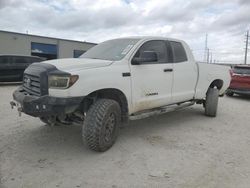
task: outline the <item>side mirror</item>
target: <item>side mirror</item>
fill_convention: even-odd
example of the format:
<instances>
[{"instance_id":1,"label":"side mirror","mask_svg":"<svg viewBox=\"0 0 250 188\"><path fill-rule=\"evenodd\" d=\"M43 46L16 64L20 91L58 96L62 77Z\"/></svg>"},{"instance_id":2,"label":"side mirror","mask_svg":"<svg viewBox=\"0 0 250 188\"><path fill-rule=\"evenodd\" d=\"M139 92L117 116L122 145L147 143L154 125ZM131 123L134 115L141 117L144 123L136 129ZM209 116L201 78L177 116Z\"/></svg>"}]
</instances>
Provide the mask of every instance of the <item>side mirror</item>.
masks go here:
<instances>
[{"instance_id":1,"label":"side mirror","mask_svg":"<svg viewBox=\"0 0 250 188\"><path fill-rule=\"evenodd\" d=\"M157 55L156 52L152 51L143 51L141 55L139 56L141 57L135 57L133 58L131 63L133 64L131 65L138 65L142 63L150 62L154 62L158 61Z\"/></svg>"}]
</instances>

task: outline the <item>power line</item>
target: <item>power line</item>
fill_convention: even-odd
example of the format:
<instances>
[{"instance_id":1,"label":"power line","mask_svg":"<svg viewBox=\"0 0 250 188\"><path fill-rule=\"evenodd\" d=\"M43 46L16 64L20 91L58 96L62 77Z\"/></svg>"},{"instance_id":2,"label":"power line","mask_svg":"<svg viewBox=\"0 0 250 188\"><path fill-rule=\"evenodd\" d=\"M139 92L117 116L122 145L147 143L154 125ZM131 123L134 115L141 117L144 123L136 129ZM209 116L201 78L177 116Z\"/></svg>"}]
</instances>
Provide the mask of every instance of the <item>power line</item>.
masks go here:
<instances>
[{"instance_id":1,"label":"power line","mask_svg":"<svg viewBox=\"0 0 250 188\"><path fill-rule=\"evenodd\" d=\"M217 62L240 62L242 60L217 60Z\"/></svg>"},{"instance_id":2,"label":"power line","mask_svg":"<svg viewBox=\"0 0 250 188\"><path fill-rule=\"evenodd\" d=\"M217 52L213 51L214 54L227 54L236 55L241 54L242 56L242 52ZM211 52L211 49L210 50Z\"/></svg>"},{"instance_id":3,"label":"power line","mask_svg":"<svg viewBox=\"0 0 250 188\"><path fill-rule=\"evenodd\" d=\"M242 52L220 52L209 48L209 52L214 54L218 54L221 55L225 54L228 55L226 54L233 55L242 55ZM204 53L202 52L192 51L194 52L192 53L199 54Z\"/></svg>"}]
</instances>

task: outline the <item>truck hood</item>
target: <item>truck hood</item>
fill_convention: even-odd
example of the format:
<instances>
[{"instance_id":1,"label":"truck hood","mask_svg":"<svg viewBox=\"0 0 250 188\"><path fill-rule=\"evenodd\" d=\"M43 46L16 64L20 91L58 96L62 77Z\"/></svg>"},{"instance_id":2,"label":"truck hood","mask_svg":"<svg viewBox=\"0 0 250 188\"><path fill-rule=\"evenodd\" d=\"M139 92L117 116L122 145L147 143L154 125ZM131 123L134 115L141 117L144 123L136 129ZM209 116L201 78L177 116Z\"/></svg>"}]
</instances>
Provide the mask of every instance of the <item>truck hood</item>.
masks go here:
<instances>
[{"instance_id":1,"label":"truck hood","mask_svg":"<svg viewBox=\"0 0 250 188\"><path fill-rule=\"evenodd\" d=\"M63 59L60 59L45 61L41 63L45 63L53 65L57 67L57 69L67 72L71 73L74 72L86 69L89 69L103 67L111 65L113 61L97 59L81 58L67 58Z\"/></svg>"}]
</instances>

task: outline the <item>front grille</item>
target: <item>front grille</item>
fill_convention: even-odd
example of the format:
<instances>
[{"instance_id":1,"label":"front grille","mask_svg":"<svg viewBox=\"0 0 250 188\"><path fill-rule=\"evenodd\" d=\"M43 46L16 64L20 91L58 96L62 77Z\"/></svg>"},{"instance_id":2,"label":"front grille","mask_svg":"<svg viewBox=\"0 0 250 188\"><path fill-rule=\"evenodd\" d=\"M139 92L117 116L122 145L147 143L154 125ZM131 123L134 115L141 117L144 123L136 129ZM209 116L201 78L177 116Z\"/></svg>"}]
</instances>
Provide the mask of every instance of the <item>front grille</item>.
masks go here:
<instances>
[{"instance_id":1,"label":"front grille","mask_svg":"<svg viewBox=\"0 0 250 188\"><path fill-rule=\"evenodd\" d=\"M23 84L23 88L29 95L40 96L41 96L41 88L40 77L35 75L25 74L24 73Z\"/></svg>"},{"instance_id":2,"label":"front grille","mask_svg":"<svg viewBox=\"0 0 250 188\"><path fill-rule=\"evenodd\" d=\"M26 70L25 68L23 79L22 91L24 94L25 95L31 95L40 97L41 96L48 95L48 76L50 72L57 71L56 67L52 65L44 63L32 63Z\"/></svg>"}]
</instances>

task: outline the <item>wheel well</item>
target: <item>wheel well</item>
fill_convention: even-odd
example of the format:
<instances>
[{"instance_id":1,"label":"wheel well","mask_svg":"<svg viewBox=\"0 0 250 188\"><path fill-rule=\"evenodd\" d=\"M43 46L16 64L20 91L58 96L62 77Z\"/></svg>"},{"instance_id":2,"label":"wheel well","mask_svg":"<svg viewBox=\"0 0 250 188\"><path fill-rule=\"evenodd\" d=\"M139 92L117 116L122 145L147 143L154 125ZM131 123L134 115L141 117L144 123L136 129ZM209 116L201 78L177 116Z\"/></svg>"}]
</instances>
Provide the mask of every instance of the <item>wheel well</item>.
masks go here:
<instances>
[{"instance_id":1,"label":"wheel well","mask_svg":"<svg viewBox=\"0 0 250 188\"><path fill-rule=\"evenodd\" d=\"M117 89L109 88L111 89L103 89L95 91L91 93L84 99L83 103L84 111L88 111L88 110L93 103L99 98L103 98L110 99L114 100L118 102L121 108L122 118L122 122L127 122L128 120L128 103L125 94L121 91Z\"/></svg>"},{"instance_id":2,"label":"wheel well","mask_svg":"<svg viewBox=\"0 0 250 188\"><path fill-rule=\"evenodd\" d=\"M209 88L212 88L217 87L219 91L223 86L223 80L217 79L215 80L210 84Z\"/></svg>"}]
</instances>

